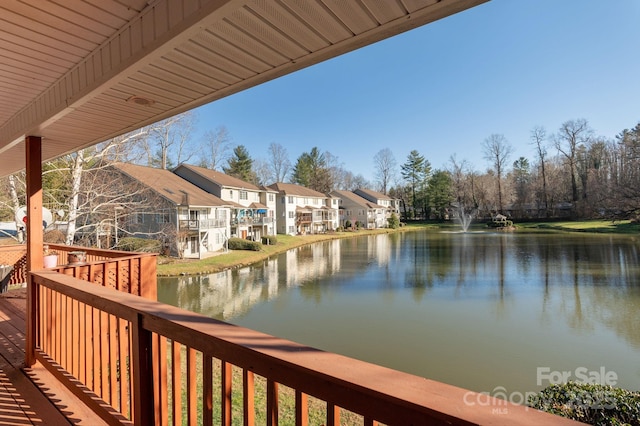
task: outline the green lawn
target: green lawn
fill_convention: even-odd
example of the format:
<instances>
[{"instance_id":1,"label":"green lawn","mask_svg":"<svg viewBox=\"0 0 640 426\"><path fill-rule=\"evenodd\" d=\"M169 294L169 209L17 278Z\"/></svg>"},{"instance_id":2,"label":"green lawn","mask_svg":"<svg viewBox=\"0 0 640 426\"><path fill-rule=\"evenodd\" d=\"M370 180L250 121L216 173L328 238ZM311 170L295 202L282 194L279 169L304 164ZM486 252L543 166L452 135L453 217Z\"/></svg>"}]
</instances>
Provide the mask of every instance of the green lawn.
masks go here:
<instances>
[{"instance_id":1,"label":"green lawn","mask_svg":"<svg viewBox=\"0 0 640 426\"><path fill-rule=\"evenodd\" d=\"M517 229L546 229L562 231L579 232L607 233L626 234L640 234L640 223L632 223L628 220L619 221L603 220L586 220L584 221L570 221L548 222L541 223L539 222L524 223L516 224Z\"/></svg>"}]
</instances>

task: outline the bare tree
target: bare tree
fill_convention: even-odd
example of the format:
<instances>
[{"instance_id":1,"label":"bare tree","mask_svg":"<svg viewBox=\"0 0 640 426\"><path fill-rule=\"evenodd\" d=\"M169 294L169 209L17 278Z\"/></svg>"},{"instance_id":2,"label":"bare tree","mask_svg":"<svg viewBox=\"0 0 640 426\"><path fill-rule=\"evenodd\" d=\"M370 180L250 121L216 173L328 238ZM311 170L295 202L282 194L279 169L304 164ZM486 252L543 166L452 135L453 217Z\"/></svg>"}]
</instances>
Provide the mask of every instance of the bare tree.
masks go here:
<instances>
[{"instance_id":1,"label":"bare tree","mask_svg":"<svg viewBox=\"0 0 640 426\"><path fill-rule=\"evenodd\" d=\"M215 129L205 132L203 141L204 149L200 163L204 167L214 170L220 171L228 159L231 148L231 138L227 129L225 126L220 126Z\"/></svg>"},{"instance_id":2,"label":"bare tree","mask_svg":"<svg viewBox=\"0 0 640 426\"><path fill-rule=\"evenodd\" d=\"M145 141L145 149L147 156L147 165L167 169L173 166L189 160L193 154L189 149L187 144L190 139L195 119L194 113L190 111L165 119L149 126L148 137Z\"/></svg>"},{"instance_id":3,"label":"bare tree","mask_svg":"<svg viewBox=\"0 0 640 426\"><path fill-rule=\"evenodd\" d=\"M253 160L252 169L255 176L257 186L258 185L268 185L276 182L271 179L272 174L269 165L266 160L262 159L256 159L258 160Z\"/></svg>"},{"instance_id":4,"label":"bare tree","mask_svg":"<svg viewBox=\"0 0 640 426\"><path fill-rule=\"evenodd\" d=\"M9 196L8 199L1 202L2 206L10 210L12 214L11 217L15 221L17 233L14 238L22 244L24 236L22 232L19 232L20 228L23 224L17 216L18 211L20 207L26 204L25 196L26 188L24 177L24 171L13 175L8 175L6 183ZM7 235L0 235L0 237L4 237Z\"/></svg>"},{"instance_id":5,"label":"bare tree","mask_svg":"<svg viewBox=\"0 0 640 426\"><path fill-rule=\"evenodd\" d=\"M586 119L578 119L576 120L570 120L563 123L554 138L555 148L564 156L571 178L571 186L572 200L574 203L579 200L577 163L578 161L578 150L588 144L592 136L593 132Z\"/></svg>"},{"instance_id":6,"label":"bare tree","mask_svg":"<svg viewBox=\"0 0 640 426\"><path fill-rule=\"evenodd\" d=\"M396 170L397 164L392 151L388 148L384 148L377 153L374 157L375 178L381 193L386 195L391 182L394 178L397 172Z\"/></svg>"},{"instance_id":7,"label":"bare tree","mask_svg":"<svg viewBox=\"0 0 640 426\"><path fill-rule=\"evenodd\" d=\"M341 178L340 185L333 188L335 189L352 191L358 189L366 189L371 187L370 183L361 174L355 175L352 172L344 170Z\"/></svg>"},{"instance_id":8,"label":"bare tree","mask_svg":"<svg viewBox=\"0 0 640 426\"><path fill-rule=\"evenodd\" d=\"M541 126L535 126L531 132L531 139L536 151L540 167L542 182L542 189L541 193L545 211L545 216L547 216L549 208L548 199L547 183L546 164L546 159L547 153L545 144L546 142L546 130Z\"/></svg>"},{"instance_id":9,"label":"bare tree","mask_svg":"<svg viewBox=\"0 0 640 426\"><path fill-rule=\"evenodd\" d=\"M498 211L503 212L502 182L502 177L509 157L514 150L507 140L502 134L493 134L484 140L483 145L484 158L492 164L496 175L496 180L498 203Z\"/></svg>"},{"instance_id":10,"label":"bare tree","mask_svg":"<svg viewBox=\"0 0 640 426\"><path fill-rule=\"evenodd\" d=\"M477 209L477 202L474 198L473 187L473 181L471 172L471 168L467 160L458 161L455 155L452 155L449 160L450 165L448 169L451 176L452 186L453 192L459 208L465 209L464 213L467 214Z\"/></svg>"},{"instance_id":11,"label":"bare tree","mask_svg":"<svg viewBox=\"0 0 640 426\"><path fill-rule=\"evenodd\" d=\"M279 144L272 142L268 148L268 159L267 163L269 168L270 175L269 180L273 182L284 182L291 169L291 163L286 148Z\"/></svg>"}]
</instances>

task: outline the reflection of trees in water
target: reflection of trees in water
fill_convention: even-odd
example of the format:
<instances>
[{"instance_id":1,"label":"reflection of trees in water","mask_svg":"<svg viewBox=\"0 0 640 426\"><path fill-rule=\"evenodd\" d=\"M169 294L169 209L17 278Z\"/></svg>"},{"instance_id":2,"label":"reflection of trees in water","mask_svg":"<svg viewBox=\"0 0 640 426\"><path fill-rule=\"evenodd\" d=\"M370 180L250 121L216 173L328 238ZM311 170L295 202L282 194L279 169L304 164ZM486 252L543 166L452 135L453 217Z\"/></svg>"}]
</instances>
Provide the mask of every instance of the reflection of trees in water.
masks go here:
<instances>
[{"instance_id":1,"label":"reflection of trees in water","mask_svg":"<svg viewBox=\"0 0 640 426\"><path fill-rule=\"evenodd\" d=\"M561 319L572 329L585 332L591 332L602 326L612 330L619 336L636 348L640 348L640 330L637 326L640 322L640 267L638 259L638 245L627 239L608 237L583 237L573 236L569 245L566 240L561 244L539 245L541 260L541 272L544 278L543 321L550 323Z\"/></svg>"},{"instance_id":2,"label":"reflection of trees in water","mask_svg":"<svg viewBox=\"0 0 640 426\"><path fill-rule=\"evenodd\" d=\"M217 318L228 319L243 314L256 304L278 296L284 288L299 287L301 297L319 303L337 288L347 286L383 291L386 299L409 287L413 298L418 302L437 289L441 291L451 289L450 298L461 299L470 297L495 300L495 313L500 316L506 316L509 303L519 286L527 286L541 292L540 321L552 325L560 321L574 329L589 332L600 326L608 327L635 346L640 346L640 333L637 326L640 322L640 274L638 245L621 239L566 235L456 234L410 232L370 237L330 241L292 250L278 257L247 268L199 277L181 277L176 280L176 305ZM169 300L163 294L160 300Z\"/></svg>"}]
</instances>

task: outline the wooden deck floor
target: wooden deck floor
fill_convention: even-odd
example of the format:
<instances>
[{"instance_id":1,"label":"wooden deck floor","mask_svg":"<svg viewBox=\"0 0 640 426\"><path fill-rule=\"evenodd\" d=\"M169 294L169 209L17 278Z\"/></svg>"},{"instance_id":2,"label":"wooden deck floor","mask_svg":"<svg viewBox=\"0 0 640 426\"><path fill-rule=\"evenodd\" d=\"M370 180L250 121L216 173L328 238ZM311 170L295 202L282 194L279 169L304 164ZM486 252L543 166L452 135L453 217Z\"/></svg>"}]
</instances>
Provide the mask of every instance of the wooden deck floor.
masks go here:
<instances>
[{"instance_id":1,"label":"wooden deck floor","mask_svg":"<svg viewBox=\"0 0 640 426\"><path fill-rule=\"evenodd\" d=\"M106 424L83 404L69 391L65 388L43 367L39 363L28 369L24 369L26 293L25 289L19 289L0 294L0 425L101 425Z\"/></svg>"}]
</instances>

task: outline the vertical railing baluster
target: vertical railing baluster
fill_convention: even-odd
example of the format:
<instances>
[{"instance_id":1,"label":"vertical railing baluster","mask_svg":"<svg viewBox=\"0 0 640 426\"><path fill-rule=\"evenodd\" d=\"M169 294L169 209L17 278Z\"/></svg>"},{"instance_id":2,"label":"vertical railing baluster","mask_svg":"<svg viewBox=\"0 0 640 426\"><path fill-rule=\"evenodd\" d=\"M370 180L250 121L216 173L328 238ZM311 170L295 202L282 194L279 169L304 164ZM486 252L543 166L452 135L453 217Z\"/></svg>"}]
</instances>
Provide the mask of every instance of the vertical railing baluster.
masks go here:
<instances>
[{"instance_id":1,"label":"vertical railing baluster","mask_svg":"<svg viewBox=\"0 0 640 426\"><path fill-rule=\"evenodd\" d=\"M167 363L167 338L160 335L159 334L157 339L158 343L158 357L156 358L158 367L158 375L159 387L158 385L159 393L158 397L160 410L159 410L156 424L162 426L167 426L168 422L168 383L167 374L168 370Z\"/></svg>"},{"instance_id":2,"label":"vertical railing baluster","mask_svg":"<svg viewBox=\"0 0 640 426\"><path fill-rule=\"evenodd\" d=\"M74 323L72 302L73 302L71 297L65 296L65 303L64 307L65 313L65 330L66 338L65 336L66 346L65 344L66 350L65 363L64 367L68 372L72 372L73 368L73 352L75 348L76 344L73 338L73 327Z\"/></svg>"},{"instance_id":3,"label":"vertical railing baluster","mask_svg":"<svg viewBox=\"0 0 640 426\"><path fill-rule=\"evenodd\" d=\"M79 324L78 331L79 346L78 357L78 367L79 371L78 378L86 387L87 381L86 358L87 344L87 331L86 333L87 321L86 311L87 307L86 304L78 302L78 320Z\"/></svg>"},{"instance_id":4,"label":"vertical railing baluster","mask_svg":"<svg viewBox=\"0 0 640 426\"><path fill-rule=\"evenodd\" d=\"M295 410L296 426L308 426L308 396L296 389L295 394Z\"/></svg>"},{"instance_id":5,"label":"vertical railing baluster","mask_svg":"<svg viewBox=\"0 0 640 426\"><path fill-rule=\"evenodd\" d=\"M101 383L101 396L104 401L109 401L109 353L108 314L102 311L99 311L100 321L99 320L100 328L100 332L99 336L100 342L100 360L101 364L100 368L99 379Z\"/></svg>"},{"instance_id":6,"label":"vertical railing baluster","mask_svg":"<svg viewBox=\"0 0 640 426\"><path fill-rule=\"evenodd\" d=\"M113 315L108 314L108 319L108 342L109 370L109 399L107 400L112 407L117 408L116 404L119 400L117 394L118 385L117 378L118 365L117 350L118 343L116 334L117 328L117 318Z\"/></svg>"},{"instance_id":7,"label":"vertical railing baluster","mask_svg":"<svg viewBox=\"0 0 640 426\"><path fill-rule=\"evenodd\" d=\"M71 369L69 370L74 377L79 378L80 376L80 358L79 354L82 343L80 333L80 323L81 323L79 302L77 300L70 298L72 311L71 316L72 317L71 324L71 336L72 334L71 342L72 349L71 356Z\"/></svg>"},{"instance_id":8,"label":"vertical railing baluster","mask_svg":"<svg viewBox=\"0 0 640 426\"><path fill-rule=\"evenodd\" d=\"M119 366L118 370L119 374L118 380L119 386L118 385L120 400L120 412L126 417L128 417L127 406L128 408L128 376L129 370L127 364L127 360L129 359L128 336L127 328L128 322L125 320L119 318L117 319L118 343L118 357L117 357Z\"/></svg>"},{"instance_id":9,"label":"vertical railing baluster","mask_svg":"<svg viewBox=\"0 0 640 426\"><path fill-rule=\"evenodd\" d=\"M142 327L142 316L138 315L137 321L132 322L133 357L134 375L133 379L134 383L134 423L137 425L151 425L155 424L154 417L154 398L148 397L153 395L153 381L152 366L153 362L152 345L152 333Z\"/></svg>"},{"instance_id":10,"label":"vertical railing baluster","mask_svg":"<svg viewBox=\"0 0 640 426\"><path fill-rule=\"evenodd\" d=\"M102 391L100 378L101 374L101 364L102 366L101 357L101 337L100 318L101 314L99 309L91 307L92 321L92 349L93 355L92 378L92 383L91 390L100 396Z\"/></svg>"},{"instance_id":11,"label":"vertical railing baluster","mask_svg":"<svg viewBox=\"0 0 640 426\"><path fill-rule=\"evenodd\" d=\"M245 369L243 371L243 410L244 426L253 426L255 423L255 409L254 374L253 372Z\"/></svg>"},{"instance_id":12,"label":"vertical railing baluster","mask_svg":"<svg viewBox=\"0 0 640 426\"><path fill-rule=\"evenodd\" d=\"M267 426L278 426L278 383L270 379L267 379Z\"/></svg>"},{"instance_id":13,"label":"vertical railing baluster","mask_svg":"<svg viewBox=\"0 0 640 426\"><path fill-rule=\"evenodd\" d=\"M203 415L202 424L205 426L213 426L213 360L211 356L203 353L202 358L203 370L203 396L202 394L203 402Z\"/></svg>"},{"instance_id":14,"label":"vertical railing baluster","mask_svg":"<svg viewBox=\"0 0 640 426\"><path fill-rule=\"evenodd\" d=\"M232 418L232 364L225 361L221 361L221 424L225 426L231 426Z\"/></svg>"},{"instance_id":15,"label":"vertical railing baluster","mask_svg":"<svg viewBox=\"0 0 640 426\"><path fill-rule=\"evenodd\" d=\"M181 352L181 344L173 339L172 344L172 394L173 398L172 405L172 411L173 425L182 426L182 387Z\"/></svg>"},{"instance_id":16,"label":"vertical railing baluster","mask_svg":"<svg viewBox=\"0 0 640 426\"><path fill-rule=\"evenodd\" d=\"M196 351L192 348L188 347L187 351L187 416L188 426L194 426L199 424L197 414L197 387L196 364Z\"/></svg>"}]
</instances>

